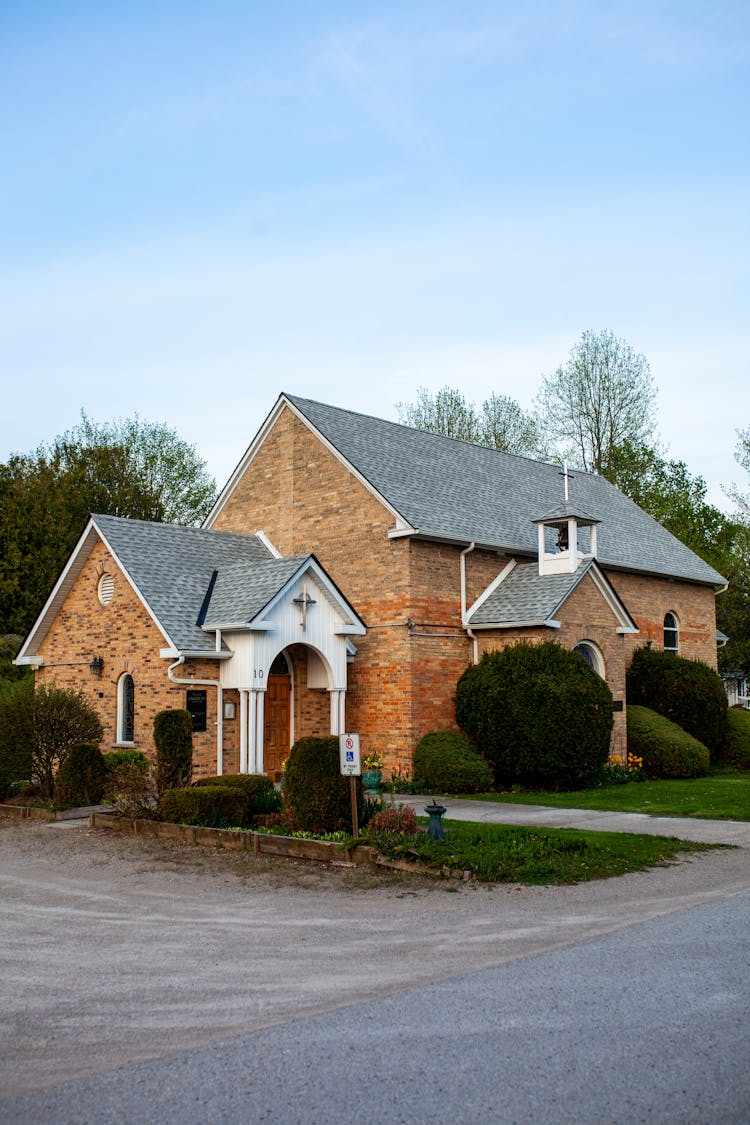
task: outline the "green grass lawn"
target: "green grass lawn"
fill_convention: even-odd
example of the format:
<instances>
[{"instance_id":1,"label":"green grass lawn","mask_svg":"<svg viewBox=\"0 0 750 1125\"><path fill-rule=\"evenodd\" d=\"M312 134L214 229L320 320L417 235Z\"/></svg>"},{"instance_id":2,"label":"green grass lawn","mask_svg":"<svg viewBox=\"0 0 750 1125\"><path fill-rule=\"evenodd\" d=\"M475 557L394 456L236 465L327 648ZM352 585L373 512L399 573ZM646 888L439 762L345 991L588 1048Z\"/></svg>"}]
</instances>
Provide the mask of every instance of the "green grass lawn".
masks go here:
<instances>
[{"instance_id":1,"label":"green grass lawn","mask_svg":"<svg viewBox=\"0 0 750 1125\"><path fill-rule=\"evenodd\" d=\"M466 799L572 808L625 812L637 812L662 816L685 816L710 819L750 820L750 772L725 773L717 771L706 777L687 780L659 780L564 792L491 793L476 795Z\"/></svg>"},{"instance_id":2,"label":"green grass lawn","mask_svg":"<svg viewBox=\"0 0 750 1125\"><path fill-rule=\"evenodd\" d=\"M534 884L567 884L615 876L670 862L678 853L707 850L711 846L669 837L563 829L544 829L499 825L484 825L455 821L445 821L446 840L439 843L432 842L426 835L395 838L392 843L379 839L380 850L386 854L417 861L437 869L446 868L450 872L471 871L480 881Z\"/></svg>"}]
</instances>

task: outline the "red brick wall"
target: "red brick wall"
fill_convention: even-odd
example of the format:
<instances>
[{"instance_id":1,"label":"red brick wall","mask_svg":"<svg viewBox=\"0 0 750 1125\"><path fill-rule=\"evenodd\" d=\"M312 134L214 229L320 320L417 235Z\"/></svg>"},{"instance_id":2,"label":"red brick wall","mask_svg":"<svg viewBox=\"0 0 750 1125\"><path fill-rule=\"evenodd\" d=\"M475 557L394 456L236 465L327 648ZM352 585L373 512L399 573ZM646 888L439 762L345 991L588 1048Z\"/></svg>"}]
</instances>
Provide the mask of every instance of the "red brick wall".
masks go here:
<instances>
[{"instance_id":1,"label":"red brick wall","mask_svg":"<svg viewBox=\"0 0 750 1125\"><path fill-rule=\"evenodd\" d=\"M682 581L607 571L607 576L636 621L640 632L629 641L631 653L649 641L657 648L663 648L663 623L665 614L670 611L676 614L679 624L679 653L687 658L702 661L716 670L717 664L715 594L711 587L700 586Z\"/></svg>"}]
</instances>

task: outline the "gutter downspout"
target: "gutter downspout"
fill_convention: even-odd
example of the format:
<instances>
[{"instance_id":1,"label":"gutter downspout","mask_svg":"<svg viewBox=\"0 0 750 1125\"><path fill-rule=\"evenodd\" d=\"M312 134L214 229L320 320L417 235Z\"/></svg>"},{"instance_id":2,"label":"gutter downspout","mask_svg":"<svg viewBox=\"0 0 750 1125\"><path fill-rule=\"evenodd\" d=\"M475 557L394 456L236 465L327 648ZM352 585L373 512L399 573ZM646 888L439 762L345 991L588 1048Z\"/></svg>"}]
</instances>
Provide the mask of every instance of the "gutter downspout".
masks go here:
<instances>
[{"instance_id":1,"label":"gutter downspout","mask_svg":"<svg viewBox=\"0 0 750 1125\"><path fill-rule=\"evenodd\" d=\"M478 640L475 634L469 626L467 622L466 571L466 565L465 560L467 555L475 550L476 544L473 540L468 547L461 551L460 558L461 614L462 625L473 644L473 662L476 666L478 662Z\"/></svg>"},{"instance_id":2,"label":"gutter downspout","mask_svg":"<svg viewBox=\"0 0 750 1125\"><path fill-rule=\"evenodd\" d=\"M223 772L223 691L220 681L216 679L179 678L174 675L174 670L185 663L185 656L180 656L168 669L168 677L171 682L177 685L196 686L194 685L216 687L217 693L217 776L221 776ZM220 634L217 630L217 651L220 646Z\"/></svg>"}]
</instances>

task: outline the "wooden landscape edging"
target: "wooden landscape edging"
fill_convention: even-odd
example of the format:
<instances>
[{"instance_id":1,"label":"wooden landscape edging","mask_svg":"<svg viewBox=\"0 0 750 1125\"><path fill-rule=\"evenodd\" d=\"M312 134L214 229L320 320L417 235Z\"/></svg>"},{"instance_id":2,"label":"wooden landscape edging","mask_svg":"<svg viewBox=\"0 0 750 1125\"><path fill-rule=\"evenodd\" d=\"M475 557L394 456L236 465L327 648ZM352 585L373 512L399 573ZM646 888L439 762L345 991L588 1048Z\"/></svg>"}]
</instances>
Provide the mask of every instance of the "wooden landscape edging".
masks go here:
<instances>
[{"instance_id":1,"label":"wooden landscape edging","mask_svg":"<svg viewBox=\"0 0 750 1125\"><path fill-rule=\"evenodd\" d=\"M307 859L330 863L361 865L381 864L383 857L379 856L376 849L367 845L346 846L340 843L280 836L246 830L234 830L200 827L139 819L126 818L93 811L90 818L92 827L112 830L133 835L165 839L205 846L212 846L228 850L248 850L255 854Z\"/></svg>"},{"instance_id":2,"label":"wooden landscape edging","mask_svg":"<svg viewBox=\"0 0 750 1125\"><path fill-rule=\"evenodd\" d=\"M28 819L35 819L50 822L80 819L91 816L99 806L90 806L66 809L52 810L34 806L0 803L0 817Z\"/></svg>"}]
</instances>

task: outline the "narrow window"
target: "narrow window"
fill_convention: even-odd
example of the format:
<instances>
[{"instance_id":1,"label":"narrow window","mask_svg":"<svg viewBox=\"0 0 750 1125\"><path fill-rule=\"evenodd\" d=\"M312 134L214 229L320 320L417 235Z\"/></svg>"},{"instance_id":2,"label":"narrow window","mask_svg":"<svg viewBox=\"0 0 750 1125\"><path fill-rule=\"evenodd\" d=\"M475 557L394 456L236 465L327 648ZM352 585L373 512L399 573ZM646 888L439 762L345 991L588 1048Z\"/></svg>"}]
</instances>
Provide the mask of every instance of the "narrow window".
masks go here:
<instances>
[{"instance_id":1,"label":"narrow window","mask_svg":"<svg viewBox=\"0 0 750 1125\"><path fill-rule=\"evenodd\" d=\"M126 673L120 677L118 684L117 742L122 743L132 743L134 739L134 681L130 674Z\"/></svg>"},{"instance_id":2,"label":"narrow window","mask_svg":"<svg viewBox=\"0 0 750 1125\"><path fill-rule=\"evenodd\" d=\"M663 631L663 648L665 652L679 653L679 629L677 619L674 613L669 612L664 616Z\"/></svg>"}]
</instances>

